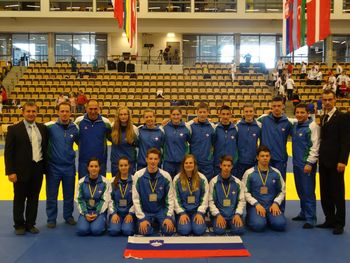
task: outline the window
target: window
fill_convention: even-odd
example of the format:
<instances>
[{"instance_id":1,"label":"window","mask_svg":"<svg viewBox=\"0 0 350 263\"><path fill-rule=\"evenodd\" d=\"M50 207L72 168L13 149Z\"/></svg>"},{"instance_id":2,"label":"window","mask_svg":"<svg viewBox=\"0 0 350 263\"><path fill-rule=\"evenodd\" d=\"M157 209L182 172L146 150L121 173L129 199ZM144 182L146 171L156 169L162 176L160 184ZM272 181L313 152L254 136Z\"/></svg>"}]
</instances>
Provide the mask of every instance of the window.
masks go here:
<instances>
[{"instance_id":1,"label":"window","mask_svg":"<svg viewBox=\"0 0 350 263\"><path fill-rule=\"evenodd\" d=\"M333 52L334 60L338 62L349 62L350 60L350 40L349 36L333 36Z\"/></svg>"},{"instance_id":2,"label":"window","mask_svg":"<svg viewBox=\"0 0 350 263\"><path fill-rule=\"evenodd\" d=\"M93 10L93 0L69 0L50 0L50 11L77 11L92 12Z\"/></svg>"},{"instance_id":3,"label":"window","mask_svg":"<svg viewBox=\"0 0 350 263\"><path fill-rule=\"evenodd\" d=\"M151 12L191 12L191 0L148 0L148 11Z\"/></svg>"},{"instance_id":4,"label":"window","mask_svg":"<svg viewBox=\"0 0 350 263\"><path fill-rule=\"evenodd\" d=\"M99 12L113 12L114 10L112 3L113 0L96 0L96 11ZM139 11L139 1L141 0L136 0L136 6L138 13Z\"/></svg>"},{"instance_id":5,"label":"window","mask_svg":"<svg viewBox=\"0 0 350 263\"><path fill-rule=\"evenodd\" d=\"M0 1L0 10L3 11L39 11L41 10L40 5L40 0L33 1L23 0L10 0L6 1Z\"/></svg>"},{"instance_id":6,"label":"window","mask_svg":"<svg viewBox=\"0 0 350 263\"><path fill-rule=\"evenodd\" d=\"M195 12L236 12L237 10L237 0L194 0L195 2Z\"/></svg>"},{"instance_id":7,"label":"window","mask_svg":"<svg viewBox=\"0 0 350 263\"><path fill-rule=\"evenodd\" d=\"M343 0L343 12L346 13L350 13L350 0Z\"/></svg>"},{"instance_id":8,"label":"window","mask_svg":"<svg viewBox=\"0 0 350 263\"><path fill-rule=\"evenodd\" d=\"M96 57L99 63L99 65L103 65L105 63L107 55L107 34L56 34L55 39L55 43L56 61L70 61L72 55L80 62L84 62L88 63L92 61Z\"/></svg>"},{"instance_id":9,"label":"window","mask_svg":"<svg viewBox=\"0 0 350 263\"><path fill-rule=\"evenodd\" d=\"M282 13L283 9L283 1L281 0L246 0L246 12L249 13Z\"/></svg>"}]
</instances>

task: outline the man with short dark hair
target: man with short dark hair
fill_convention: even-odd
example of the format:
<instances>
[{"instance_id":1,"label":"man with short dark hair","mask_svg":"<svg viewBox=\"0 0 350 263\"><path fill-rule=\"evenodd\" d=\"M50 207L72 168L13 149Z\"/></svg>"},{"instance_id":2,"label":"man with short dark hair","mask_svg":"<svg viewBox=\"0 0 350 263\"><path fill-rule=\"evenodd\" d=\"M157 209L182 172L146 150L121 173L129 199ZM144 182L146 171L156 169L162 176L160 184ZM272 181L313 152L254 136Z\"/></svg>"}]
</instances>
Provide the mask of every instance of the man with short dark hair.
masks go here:
<instances>
[{"instance_id":1,"label":"man with short dark hair","mask_svg":"<svg viewBox=\"0 0 350 263\"><path fill-rule=\"evenodd\" d=\"M334 92L329 90L325 90L322 95L322 99L324 114L321 118L321 137L319 153L319 162L320 184L321 202L323 211L325 215L325 223L316 226L322 228L333 228L333 234L337 235L343 233L345 224L345 209L346 211L345 199L344 172L349 158L350 140L350 121L349 114L341 113L335 106L336 98Z\"/></svg>"},{"instance_id":2,"label":"man with short dark hair","mask_svg":"<svg viewBox=\"0 0 350 263\"><path fill-rule=\"evenodd\" d=\"M58 118L56 122L53 121L46 123L49 138L48 157L48 173L46 176L46 190L47 199L46 203L47 223L48 228L56 228L57 210L57 200L60 182L62 182L63 194L63 216L67 224L72 225L77 224L73 217L74 203L74 198L75 178L76 174L75 167L75 152L73 148L74 141L78 145L79 134L79 130L77 125L71 121L71 105L67 102L63 102L58 105L57 110Z\"/></svg>"},{"instance_id":3,"label":"man with short dark hair","mask_svg":"<svg viewBox=\"0 0 350 263\"><path fill-rule=\"evenodd\" d=\"M100 172L104 177L106 174L107 152L107 138L109 137L111 130L111 125L110 121L106 118L100 115L100 110L99 103L95 100L91 98L86 105L86 114L77 118L75 121L79 128L79 166L78 170L80 179L88 174L87 169L87 163L90 158L95 157L99 159L101 163L101 168Z\"/></svg>"},{"instance_id":4,"label":"man with short dark hair","mask_svg":"<svg viewBox=\"0 0 350 263\"><path fill-rule=\"evenodd\" d=\"M266 226L270 226L274 231L284 231L286 227L286 219L284 216L284 209L281 205L285 197L285 184L280 172L275 168L270 166L269 163L271 157L269 148L265 146L260 146L257 150L257 155L258 165L247 170L243 176L243 184L245 185L246 189L245 195L247 203L247 224L253 231L260 232L265 230Z\"/></svg>"},{"instance_id":5,"label":"man with short dark hair","mask_svg":"<svg viewBox=\"0 0 350 263\"><path fill-rule=\"evenodd\" d=\"M160 161L161 154L159 150L155 148L152 148L147 151L146 161L148 166L136 172L133 177L133 187L132 192L133 202L135 209L135 213L138 220L138 226L139 234L147 236L152 235L154 231L152 224L155 221L159 223L163 235L172 235L175 230L173 219L174 209L174 193L172 181L170 174L165 171L158 168L158 165Z\"/></svg>"},{"instance_id":6,"label":"man with short dark hair","mask_svg":"<svg viewBox=\"0 0 350 263\"><path fill-rule=\"evenodd\" d=\"M8 128L5 145L5 168L9 181L13 183L14 187L14 193L13 212L15 233L18 235L24 235L27 230L33 234L39 233L39 229L35 228L37 214L39 194L42 184L43 174L45 170L45 161L47 145L47 131L45 125L35 122L38 110L37 105L32 102L27 102L23 107L22 112L24 120Z\"/></svg>"}]
</instances>

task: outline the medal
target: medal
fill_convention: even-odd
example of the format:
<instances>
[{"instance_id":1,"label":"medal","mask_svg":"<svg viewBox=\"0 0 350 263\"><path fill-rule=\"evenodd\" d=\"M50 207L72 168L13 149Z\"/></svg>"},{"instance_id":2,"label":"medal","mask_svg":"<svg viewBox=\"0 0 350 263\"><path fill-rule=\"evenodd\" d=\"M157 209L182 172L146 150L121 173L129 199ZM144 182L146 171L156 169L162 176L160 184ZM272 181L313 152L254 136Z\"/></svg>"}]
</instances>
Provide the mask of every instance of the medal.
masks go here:
<instances>
[{"instance_id":1,"label":"medal","mask_svg":"<svg viewBox=\"0 0 350 263\"><path fill-rule=\"evenodd\" d=\"M267 195L268 193L268 186L267 188L266 184L268 177L269 172L267 169L267 172L265 180L263 178L259 168L258 169L259 174L262 184L262 186L260 188L260 194L263 195Z\"/></svg>"},{"instance_id":2,"label":"medal","mask_svg":"<svg viewBox=\"0 0 350 263\"><path fill-rule=\"evenodd\" d=\"M190 204L194 204L195 202L195 196L191 195L187 197L187 203Z\"/></svg>"},{"instance_id":3,"label":"medal","mask_svg":"<svg viewBox=\"0 0 350 263\"><path fill-rule=\"evenodd\" d=\"M91 198L92 199L88 199L90 200L88 201L90 206L93 207L95 206L95 200Z\"/></svg>"},{"instance_id":4,"label":"medal","mask_svg":"<svg viewBox=\"0 0 350 263\"><path fill-rule=\"evenodd\" d=\"M231 206L231 200L227 198L226 197L223 201L223 205L224 207L228 207Z\"/></svg>"},{"instance_id":5,"label":"medal","mask_svg":"<svg viewBox=\"0 0 350 263\"><path fill-rule=\"evenodd\" d=\"M90 196L91 196L88 202L91 207L94 207L96 202L95 203L94 196L97 189L97 185L95 185L94 189L92 192L91 186L89 183L88 188L89 186Z\"/></svg>"},{"instance_id":6,"label":"medal","mask_svg":"<svg viewBox=\"0 0 350 263\"><path fill-rule=\"evenodd\" d=\"M157 194L156 193L152 193L150 194L149 195L149 202L156 202L157 200Z\"/></svg>"},{"instance_id":7,"label":"medal","mask_svg":"<svg viewBox=\"0 0 350 263\"><path fill-rule=\"evenodd\" d=\"M268 187L264 186L261 186L260 189L260 194L264 195L268 194Z\"/></svg>"},{"instance_id":8,"label":"medal","mask_svg":"<svg viewBox=\"0 0 350 263\"><path fill-rule=\"evenodd\" d=\"M119 202L119 206L122 207L126 207L127 205L127 200L125 199L120 199Z\"/></svg>"},{"instance_id":9,"label":"medal","mask_svg":"<svg viewBox=\"0 0 350 263\"><path fill-rule=\"evenodd\" d=\"M128 187L128 183L124 188L124 190L122 187L120 183L119 182L119 187L121 195L122 198L119 201L119 206L122 207L126 207L127 205L127 199L125 199L126 192Z\"/></svg>"}]
</instances>

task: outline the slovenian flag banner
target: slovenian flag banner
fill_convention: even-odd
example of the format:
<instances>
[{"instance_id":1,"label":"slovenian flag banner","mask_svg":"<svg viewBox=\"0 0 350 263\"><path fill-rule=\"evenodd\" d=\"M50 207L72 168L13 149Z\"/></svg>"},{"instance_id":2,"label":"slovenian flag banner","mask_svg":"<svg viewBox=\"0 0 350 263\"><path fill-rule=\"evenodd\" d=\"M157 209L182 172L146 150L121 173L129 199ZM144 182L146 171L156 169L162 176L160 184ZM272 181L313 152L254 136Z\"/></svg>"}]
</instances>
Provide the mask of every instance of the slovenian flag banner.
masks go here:
<instances>
[{"instance_id":1,"label":"slovenian flag banner","mask_svg":"<svg viewBox=\"0 0 350 263\"><path fill-rule=\"evenodd\" d=\"M135 258L139 259L146 258L196 258L219 257L246 257L251 255L244 246L241 238L237 236L214 236L192 237L142 237L132 236L128 238L128 243L124 253L124 258Z\"/></svg>"}]
</instances>

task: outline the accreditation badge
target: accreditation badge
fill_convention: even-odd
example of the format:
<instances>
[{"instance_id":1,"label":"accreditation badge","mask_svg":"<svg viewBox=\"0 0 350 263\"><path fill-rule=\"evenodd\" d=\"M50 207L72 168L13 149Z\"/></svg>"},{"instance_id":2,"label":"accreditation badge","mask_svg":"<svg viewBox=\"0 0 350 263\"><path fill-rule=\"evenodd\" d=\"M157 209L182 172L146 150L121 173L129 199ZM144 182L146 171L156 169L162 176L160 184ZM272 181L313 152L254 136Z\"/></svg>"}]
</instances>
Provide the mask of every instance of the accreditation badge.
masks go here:
<instances>
[{"instance_id":1,"label":"accreditation badge","mask_svg":"<svg viewBox=\"0 0 350 263\"><path fill-rule=\"evenodd\" d=\"M187 203L190 204L194 204L195 202L195 196L190 195L190 196L187 197Z\"/></svg>"},{"instance_id":2,"label":"accreditation badge","mask_svg":"<svg viewBox=\"0 0 350 263\"><path fill-rule=\"evenodd\" d=\"M261 186L260 189L260 194L263 195L267 195L268 193L268 187L266 186Z\"/></svg>"},{"instance_id":3,"label":"accreditation badge","mask_svg":"<svg viewBox=\"0 0 350 263\"><path fill-rule=\"evenodd\" d=\"M119 206L122 207L126 207L127 205L127 200L125 199L120 199L119 202Z\"/></svg>"},{"instance_id":4,"label":"accreditation badge","mask_svg":"<svg viewBox=\"0 0 350 263\"><path fill-rule=\"evenodd\" d=\"M149 202L157 202L157 194L156 193L153 193L149 194Z\"/></svg>"},{"instance_id":5,"label":"accreditation badge","mask_svg":"<svg viewBox=\"0 0 350 263\"><path fill-rule=\"evenodd\" d=\"M89 199L89 201L88 202L91 207L94 207L95 205L95 200L93 199Z\"/></svg>"},{"instance_id":6,"label":"accreditation badge","mask_svg":"<svg viewBox=\"0 0 350 263\"><path fill-rule=\"evenodd\" d=\"M223 205L224 207L228 207L231 206L231 200L227 198L226 197L223 201Z\"/></svg>"}]
</instances>

